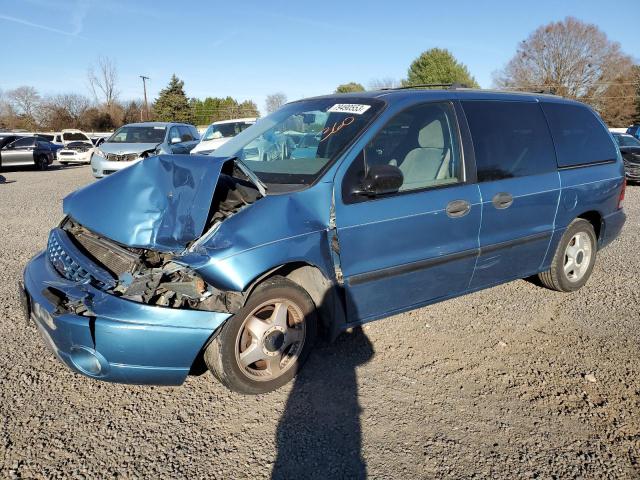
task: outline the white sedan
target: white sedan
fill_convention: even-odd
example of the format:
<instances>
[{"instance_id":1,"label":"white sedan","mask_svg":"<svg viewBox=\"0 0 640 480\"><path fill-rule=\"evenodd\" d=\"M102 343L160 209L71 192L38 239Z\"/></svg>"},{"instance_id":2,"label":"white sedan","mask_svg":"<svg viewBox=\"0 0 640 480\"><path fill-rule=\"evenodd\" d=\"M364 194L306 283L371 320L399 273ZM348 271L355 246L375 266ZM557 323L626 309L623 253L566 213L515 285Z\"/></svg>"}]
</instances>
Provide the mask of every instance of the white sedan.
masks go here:
<instances>
[{"instance_id":1,"label":"white sedan","mask_svg":"<svg viewBox=\"0 0 640 480\"><path fill-rule=\"evenodd\" d=\"M59 163L79 163L88 164L90 163L92 154L94 150L93 145L83 141L69 142L67 145L57 151L56 158Z\"/></svg>"}]
</instances>

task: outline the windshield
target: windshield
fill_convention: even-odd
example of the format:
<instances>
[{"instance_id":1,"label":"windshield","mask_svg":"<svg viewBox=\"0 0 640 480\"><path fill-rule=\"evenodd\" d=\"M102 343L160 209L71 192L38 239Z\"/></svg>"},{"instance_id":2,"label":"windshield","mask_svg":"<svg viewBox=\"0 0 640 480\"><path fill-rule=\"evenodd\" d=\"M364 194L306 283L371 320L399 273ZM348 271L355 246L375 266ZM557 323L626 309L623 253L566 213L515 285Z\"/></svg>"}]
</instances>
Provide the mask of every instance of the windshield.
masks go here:
<instances>
[{"instance_id":1,"label":"windshield","mask_svg":"<svg viewBox=\"0 0 640 480\"><path fill-rule=\"evenodd\" d=\"M215 155L227 157L234 156L242 160L266 184L310 184L322 173L323 169L343 151L364 129L384 105L382 101L370 98L339 97L309 100L291 103L261 120L216 150Z\"/></svg>"},{"instance_id":2,"label":"windshield","mask_svg":"<svg viewBox=\"0 0 640 480\"><path fill-rule=\"evenodd\" d=\"M106 142L109 143L152 143L156 144L164 141L166 127L162 126L123 126L114 133Z\"/></svg>"},{"instance_id":3,"label":"windshield","mask_svg":"<svg viewBox=\"0 0 640 480\"><path fill-rule=\"evenodd\" d=\"M246 129L254 123L247 122L232 122L234 123L214 124L209 126L201 140L206 141L222 138L229 138L235 136Z\"/></svg>"},{"instance_id":4,"label":"windshield","mask_svg":"<svg viewBox=\"0 0 640 480\"><path fill-rule=\"evenodd\" d=\"M624 134L617 134L619 135L614 135L614 137L619 146L624 147L640 147L640 141L634 137L630 135Z\"/></svg>"}]
</instances>

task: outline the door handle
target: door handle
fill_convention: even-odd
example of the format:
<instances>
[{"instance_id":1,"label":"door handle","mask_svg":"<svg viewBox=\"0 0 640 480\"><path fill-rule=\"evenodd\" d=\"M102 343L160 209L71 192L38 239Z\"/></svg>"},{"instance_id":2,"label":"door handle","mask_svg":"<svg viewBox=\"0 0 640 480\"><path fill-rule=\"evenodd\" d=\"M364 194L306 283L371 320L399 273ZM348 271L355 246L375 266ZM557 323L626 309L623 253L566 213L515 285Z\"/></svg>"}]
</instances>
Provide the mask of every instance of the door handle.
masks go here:
<instances>
[{"instance_id":1,"label":"door handle","mask_svg":"<svg viewBox=\"0 0 640 480\"><path fill-rule=\"evenodd\" d=\"M453 218L457 218L462 217L469 213L470 209L471 209L471 205L468 201L464 200L455 200L448 203L446 208L446 212L449 217Z\"/></svg>"},{"instance_id":2,"label":"door handle","mask_svg":"<svg viewBox=\"0 0 640 480\"><path fill-rule=\"evenodd\" d=\"M493 196L492 202L496 209L505 209L511 206L513 202L513 198L511 194L505 192L500 192Z\"/></svg>"}]
</instances>

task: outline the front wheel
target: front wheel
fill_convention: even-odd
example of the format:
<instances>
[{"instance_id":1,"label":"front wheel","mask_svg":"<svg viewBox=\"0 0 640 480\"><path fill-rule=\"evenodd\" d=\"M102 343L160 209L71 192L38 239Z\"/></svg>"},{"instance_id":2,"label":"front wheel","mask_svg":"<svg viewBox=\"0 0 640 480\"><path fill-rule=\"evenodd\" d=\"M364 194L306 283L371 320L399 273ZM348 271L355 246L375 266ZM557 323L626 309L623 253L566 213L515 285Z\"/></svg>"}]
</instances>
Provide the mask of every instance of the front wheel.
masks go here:
<instances>
[{"instance_id":1,"label":"front wheel","mask_svg":"<svg viewBox=\"0 0 640 480\"><path fill-rule=\"evenodd\" d=\"M565 292L575 291L582 287L590 277L595 263L597 248L597 239L593 226L585 219L576 219L569 226L565 232L556 250L551 267L548 271L538 274L540 281L547 287L554 290Z\"/></svg>"},{"instance_id":2,"label":"front wheel","mask_svg":"<svg viewBox=\"0 0 640 480\"><path fill-rule=\"evenodd\" d=\"M225 323L217 337L207 346L204 356L208 368L221 383L233 391L246 394L258 394L272 391L284 385L294 378L308 356L315 342L317 331L317 321L315 305L307 292L298 285L283 277L273 277L257 287L240 310Z\"/></svg>"}]
</instances>

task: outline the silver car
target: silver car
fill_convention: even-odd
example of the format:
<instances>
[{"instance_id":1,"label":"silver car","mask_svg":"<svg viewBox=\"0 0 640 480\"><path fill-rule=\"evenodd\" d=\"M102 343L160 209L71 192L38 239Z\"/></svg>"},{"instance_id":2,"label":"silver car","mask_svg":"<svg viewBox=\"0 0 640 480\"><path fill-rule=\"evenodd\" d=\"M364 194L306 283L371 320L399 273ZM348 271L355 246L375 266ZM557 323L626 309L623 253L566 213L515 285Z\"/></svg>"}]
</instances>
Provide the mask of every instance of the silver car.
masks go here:
<instances>
[{"instance_id":1,"label":"silver car","mask_svg":"<svg viewBox=\"0 0 640 480\"><path fill-rule=\"evenodd\" d=\"M93 152L91 159L92 174L97 178L101 178L133 164L147 157L160 154L188 154L198 143L200 138L196 128L192 125L181 123L153 122L145 122L125 125L120 128Z\"/></svg>"}]
</instances>

